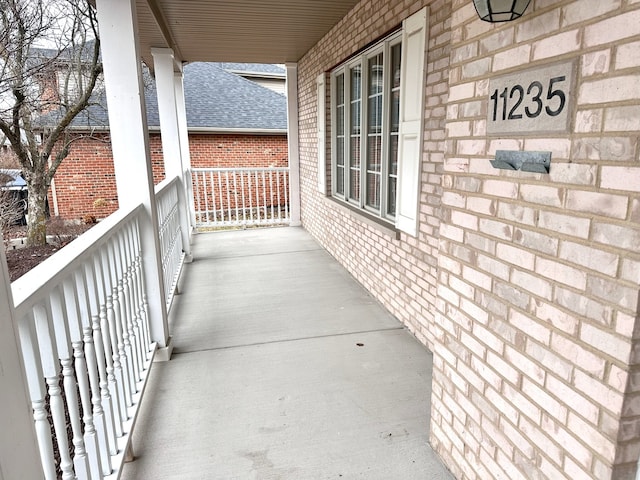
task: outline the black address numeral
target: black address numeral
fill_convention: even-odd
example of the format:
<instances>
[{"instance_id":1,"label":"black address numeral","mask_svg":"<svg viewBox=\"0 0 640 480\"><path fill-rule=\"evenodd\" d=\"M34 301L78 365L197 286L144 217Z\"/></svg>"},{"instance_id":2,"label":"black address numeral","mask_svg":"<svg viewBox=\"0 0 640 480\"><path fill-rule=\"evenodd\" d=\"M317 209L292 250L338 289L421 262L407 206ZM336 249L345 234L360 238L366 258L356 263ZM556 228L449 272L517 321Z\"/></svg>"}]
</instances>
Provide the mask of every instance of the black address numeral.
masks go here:
<instances>
[{"instance_id":1,"label":"black address numeral","mask_svg":"<svg viewBox=\"0 0 640 480\"><path fill-rule=\"evenodd\" d=\"M516 84L510 90L506 86L500 93L496 88L490 97L492 101L492 120L518 120L523 118L523 114L530 118L536 118L544 112L551 117L558 116L564 109L566 105L566 93L562 89L560 84L566 80L566 75L550 78L546 92L546 99L543 101L544 85L537 80L530 83L525 91L522 85ZM508 104L512 104L510 110Z\"/></svg>"}]
</instances>

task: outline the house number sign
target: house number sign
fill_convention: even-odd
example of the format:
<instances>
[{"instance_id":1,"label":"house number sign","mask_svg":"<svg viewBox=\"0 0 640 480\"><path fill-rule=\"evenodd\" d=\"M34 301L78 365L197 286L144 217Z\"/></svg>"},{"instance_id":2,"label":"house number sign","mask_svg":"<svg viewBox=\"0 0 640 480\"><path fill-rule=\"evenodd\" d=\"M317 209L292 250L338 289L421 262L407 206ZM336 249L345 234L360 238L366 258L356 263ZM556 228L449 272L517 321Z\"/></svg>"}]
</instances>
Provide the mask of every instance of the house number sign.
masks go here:
<instances>
[{"instance_id":1,"label":"house number sign","mask_svg":"<svg viewBox=\"0 0 640 480\"><path fill-rule=\"evenodd\" d=\"M530 69L490 79L487 112L487 133L492 134L568 132L570 113L572 109L575 61L563 63Z\"/></svg>"}]
</instances>

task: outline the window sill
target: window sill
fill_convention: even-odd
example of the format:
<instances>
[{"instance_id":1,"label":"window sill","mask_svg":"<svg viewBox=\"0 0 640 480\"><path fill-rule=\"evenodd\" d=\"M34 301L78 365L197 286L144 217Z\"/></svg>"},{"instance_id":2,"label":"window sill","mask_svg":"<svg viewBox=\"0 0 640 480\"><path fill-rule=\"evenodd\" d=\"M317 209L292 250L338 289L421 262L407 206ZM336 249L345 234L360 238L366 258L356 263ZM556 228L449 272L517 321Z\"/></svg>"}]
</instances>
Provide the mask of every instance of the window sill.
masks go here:
<instances>
[{"instance_id":1,"label":"window sill","mask_svg":"<svg viewBox=\"0 0 640 480\"><path fill-rule=\"evenodd\" d=\"M344 212L349 214L352 219L366 224L372 227L386 235L396 240L400 240L400 231L395 228L392 224L366 212L330 196L325 196L325 200Z\"/></svg>"}]
</instances>

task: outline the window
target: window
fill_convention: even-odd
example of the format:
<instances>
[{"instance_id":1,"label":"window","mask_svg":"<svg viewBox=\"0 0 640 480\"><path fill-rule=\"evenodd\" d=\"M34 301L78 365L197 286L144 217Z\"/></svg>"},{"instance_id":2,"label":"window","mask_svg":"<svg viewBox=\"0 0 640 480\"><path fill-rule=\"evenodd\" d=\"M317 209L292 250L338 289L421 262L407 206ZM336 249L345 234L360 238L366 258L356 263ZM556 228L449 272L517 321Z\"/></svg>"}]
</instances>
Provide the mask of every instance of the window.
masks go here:
<instances>
[{"instance_id":1,"label":"window","mask_svg":"<svg viewBox=\"0 0 640 480\"><path fill-rule=\"evenodd\" d=\"M332 196L395 225L399 229L415 236L417 232L424 82L426 23L426 7L404 21L402 29L385 38L365 51L351 58L331 72L331 116Z\"/></svg>"},{"instance_id":2,"label":"window","mask_svg":"<svg viewBox=\"0 0 640 480\"><path fill-rule=\"evenodd\" d=\"M401 34L399 32L382 41L377 45L332 71L332 126L333 176L333 195L353 205L391 222L395 219L397 179L401 49Z\"/></svg>"}]
</instances>

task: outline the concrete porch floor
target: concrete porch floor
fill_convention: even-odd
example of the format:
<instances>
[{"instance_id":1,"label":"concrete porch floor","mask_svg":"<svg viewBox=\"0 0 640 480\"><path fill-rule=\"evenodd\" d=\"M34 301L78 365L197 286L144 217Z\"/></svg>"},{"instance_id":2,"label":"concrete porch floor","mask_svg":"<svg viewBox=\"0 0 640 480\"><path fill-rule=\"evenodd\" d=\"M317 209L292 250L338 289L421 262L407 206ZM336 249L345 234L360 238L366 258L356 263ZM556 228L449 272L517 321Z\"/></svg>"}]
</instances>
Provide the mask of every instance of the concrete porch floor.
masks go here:
<instances>
[{"instance_id":1,"label":"concrete porch floor","mask_svg":"<svg viewBox=\"0 0 640 480\"><path fill-rule=\"evenodd\" d=\"M186 265L170 318L175 349L171 362L154 364L133 437L135 460L124 467L122 479L283 479L449 480L453 478L428 444L432 356L302 229L292 227L203 234L194 236L193 263Z\"/></svg>"}]
</instances>

